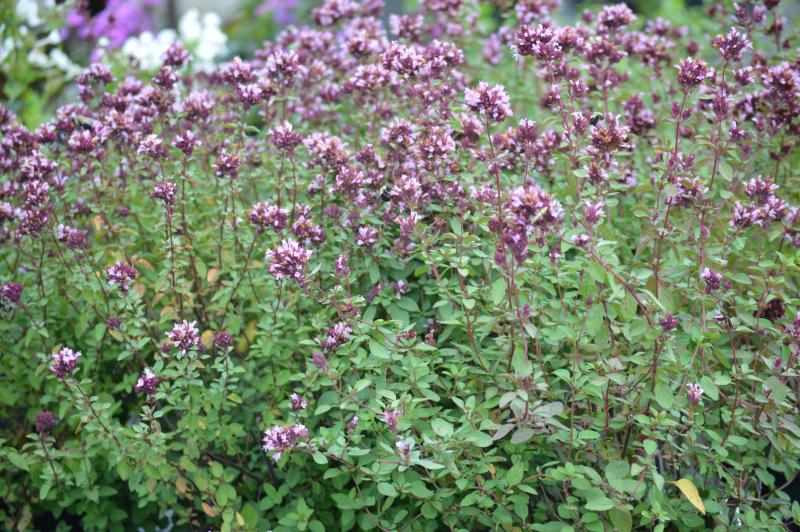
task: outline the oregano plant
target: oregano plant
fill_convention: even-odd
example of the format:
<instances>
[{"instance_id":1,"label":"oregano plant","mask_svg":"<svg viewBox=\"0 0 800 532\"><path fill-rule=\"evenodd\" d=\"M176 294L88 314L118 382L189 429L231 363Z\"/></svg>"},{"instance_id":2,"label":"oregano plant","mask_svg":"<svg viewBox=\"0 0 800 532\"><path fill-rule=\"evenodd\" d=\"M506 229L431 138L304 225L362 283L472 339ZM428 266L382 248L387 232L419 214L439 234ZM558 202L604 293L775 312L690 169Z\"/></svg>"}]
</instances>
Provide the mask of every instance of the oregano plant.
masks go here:
<instances>
[{"instance_id":1,"label":"oregano plant","mask_svg":"<svg viewBox=\"0 0 800 532\"><path fill-rule=\"evenodd\" d=\"M800 506L787 494L800 466L798 406L800 196L797 172L800 125L800 61L791 1L727 2L691 12L691 24L638 16L624 4L596 7L570 23L555 14L559 1L491 2L423 0L413 13L384 15L381 0L328 0L310 10L310 25L287 28L248 58L235 57L210 69L193 68L191 52L176 41L153 71L114 51L84 70L47 121L29 130L8 106L0 107L0 372L0 517L7 529L421 530L780 530L800 521Z\"/></svg>"}]
</instances>

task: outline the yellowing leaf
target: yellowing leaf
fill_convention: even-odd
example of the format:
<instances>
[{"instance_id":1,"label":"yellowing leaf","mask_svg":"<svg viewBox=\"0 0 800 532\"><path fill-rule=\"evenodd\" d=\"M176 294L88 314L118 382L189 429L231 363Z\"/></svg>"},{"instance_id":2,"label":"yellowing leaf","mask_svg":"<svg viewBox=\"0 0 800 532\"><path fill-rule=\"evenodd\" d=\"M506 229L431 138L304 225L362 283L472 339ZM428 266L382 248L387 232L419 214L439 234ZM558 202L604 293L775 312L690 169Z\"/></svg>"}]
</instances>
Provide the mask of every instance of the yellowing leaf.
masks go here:
<instances>
[{"instance_id":1,"label":"yellowing leaf","mask_svg":"<svg viewBox=\"0 0 800 532\"><path fill-rule=\"evenodd\" d=\"M188 492L187 491L187 485L185 479L181 476L179 476L176 482L176 486L179 492L184 493Z\"/></svg>"},{"instance_id":2,"label":"yellowing leaf","mask_svg":"<svg viewBox=\"0 0 800 532\"><path fill-rule=\"evenodd\" d=\"M102 228L103 224L102 218L100 215L96 215L93 219L93 224L94 226L96 231L98 231Z\"/></svg>"},{"instance_id":3,"label":"yellowing leaf","mask_svg":"<svg viewBox=\"0 0 800 532\"><path fill-rule=\"evenodd\" d=\"M218 277L219 273L219 269L215 268L210 268L207 273L207 283L211 283L215 282Z\"/></svg>"},{"instance_id":4,"label":"yellowing leaf","mask_svg":"<svg viewBox=\"0 0 800 532\"><path fill-rule=\"evenodd\" d=\"M245 336L247 339L248 343L252 343L255 337L257 329L257 325L255 320L251 320L248 324L245 331Z\"/></svg>"},{"instance_id":5,"label":"yellowing leaf","mask_svg":"<svg viewBox=\"0 0 800 532\"><path fill-rule=\"evenodd\" d=\"M146 260L142 258L137 258L135 262L136 262L136 264L141 266L150 271L154 271L154 269L152 265Z\"/></svg>"},{"instance_id":6,"label":"yellowing leaf","mask_svg":"<svg viewBox=\"0 0 800 532\"><path fill-rule=\"evenodd\" d=\"M699 510L705 516L705 509L704 504L697 489L691 480L684 478L677 481L673 482L693 506Z\"/></svg>"},{"instance_id":7,"label":"yellowing leaf","mask_svg":"<svg viewBox=\"0 0 800 532\"><path fill-rule=\"evenodd\" d=\"M202 506L202 507L205 513L211 517L212 517L216 516L216 512L214 510L211 506L204 502L203 501Z\"/></svg>"},{"instance_id":8,"label":"yellowing leaf","mask_svg":"<svg viewBox=\"0 0 800 532\"><path fill-rule=\"evenodd\" d=\"M199 419L197 423L198 427L202 430L204 430L206 429L206 425L202 419Z\"/></svg>"},{"instance_id":9,"label":"yellowing leaf","mask_svg":"<svg viewBox=\"0 0 800 532\"><path fill-rule=\"evenodd\" d=\"M205 330L201 335L201 340L202 344L207 350L211 348L213 344L214 338L214 333L210 330Z\"/></svg>"},{"instance_id":10,"label":"yellowing leaf","mask_svg":"<svg viewBox=\"0 0 800 532\"><path fill-rule=\"evenodd\" d=\"M238 524L240 527L244 527L245 525L245 521L243 516L238 512L236 512L235 517L236 515L236 520Z\"/></svg>"},{"instance_id":11,"label":"yellowing leaf","mask_svg":"<svg viewBox=\"0 0 800 532\"><path fill-rule=\"evenodd\" d=\"M133 287L134 289L140 297L144 297L145 290L145 286L141 283L135 283Z\"/></svg>"},{"instance_id":12,"label":"yellowing leaf","mask_svg":"<svg viewBox=\"0 0 800 532\"><path fill-rule=\"evenodd\" d=\"M249 347L249 343L245 337L243 337L237 342L236 347L237 351L242 352L240 353L245 353L248 351Z\"/></svg>"}]
</instances>

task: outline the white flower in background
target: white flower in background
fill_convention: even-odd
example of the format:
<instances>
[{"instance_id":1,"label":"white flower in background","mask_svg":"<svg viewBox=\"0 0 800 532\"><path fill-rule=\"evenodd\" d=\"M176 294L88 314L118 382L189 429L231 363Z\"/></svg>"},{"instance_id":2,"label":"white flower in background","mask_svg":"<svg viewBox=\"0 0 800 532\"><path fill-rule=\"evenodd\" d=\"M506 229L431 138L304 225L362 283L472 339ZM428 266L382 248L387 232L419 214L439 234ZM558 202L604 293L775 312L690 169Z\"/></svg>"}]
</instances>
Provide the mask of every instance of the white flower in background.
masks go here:
<instances>
[{"instance_id":1,"label":"white flower in background","mask_svg":"<svg viewBox=\"0 0 800 532\"><path fill-rule=\"evenodd\" d=\"M201 70L211 70L214 66L214 60L225 53L227 49L227 35L221 31L221 20L218 14L211 12L206 13L201 16L196 9L191 9L182 16L178 26L181 39L184 45L193 51L193 62L196 69Z\"/></svg>"},{"instance_id":2,"label":"white flower in background","mask_svg":"<svg viewBox=\"0 0 800 532\"><path fill-rule=\"evenodd\" d=\"M214 68L214 60L226 52L227 36L221 31L221 18L215 13L205 13L202 17L196 9L190 9L181 18L178 25L178 32L172 29L165 29L154 35L150 32L145 32L126 40L122 47L122 52L126 55L135 59L143 70L156 70L161 64L163 55L176 40L181 42L192 54L191 67L197 70L209 70Z\"/></svg>"},{"instance_id":3,"label":"white flower in background","mask_svg":"<svg viewBox=\"0 0 800 532\"><path fill-rule=\"evenodd\" d=\"M17 15L27 26L32 27L37 26L42 23L42 19L39 16L39 7L36 0L18 0L16 6L16 11Z\"/></svg>"},{"instance_id":4,"label":"white flower in background","mask_svg":"<svg viewBox=\"0 0 800 532\"><path fill-rule=\"evenodd\" d=\"M43 37L31 42L38 34L37 30L45 22L40 15L40 7L46 11L56 8L53 0L46 0L42 2L35 0L17 0L16 5L16 13L19 23L16 29L18 38L8 37L0 43L0 63L4 62L14 49L26 50L28 62L32 65L44 69L57 69L65 73L67 77L74 77L80 74L83 69L71 60L58 45L62 43L62 38L57 30L53 30ZM5 27L0 24L0 33L5 33Z\"/></svg>"},{"instance_id":5,"label":"white flower in background","mask_svg":"<svg viewBox=\"0 0 800 532\"><path fill-rule=\"evenodd\" d=\"M67 77L77 77L84 69L75 63L66 55L62 49L58 48L51 49L47 54L43 52L41 48L34 48L28 54L28 61L34 65L44 69L55 68L65 73Z\"/></svg>"},{"instance_id":6,"label":"white flower in background","mask_svg":"<svg viewBox=\"0 0 800 532\"><path fill-rule=\"evenodd\" d=\"M156 35L148 31L146 31L136 36L131 37L126 40L122 47L123 54L134 59L143 70L153 70L158 68L161 64L163 55L169 47L177 38L176 32L171 29L166 29L161 31Z\"/></svg>"}]
</instances>

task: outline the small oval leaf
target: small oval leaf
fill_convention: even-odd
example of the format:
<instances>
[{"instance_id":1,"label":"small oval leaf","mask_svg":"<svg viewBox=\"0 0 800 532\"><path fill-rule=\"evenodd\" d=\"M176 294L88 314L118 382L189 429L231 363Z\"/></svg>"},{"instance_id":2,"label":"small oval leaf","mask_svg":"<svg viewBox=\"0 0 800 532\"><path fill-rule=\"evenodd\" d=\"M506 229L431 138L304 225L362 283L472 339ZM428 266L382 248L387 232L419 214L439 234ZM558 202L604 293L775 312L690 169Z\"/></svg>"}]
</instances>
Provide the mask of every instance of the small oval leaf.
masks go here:
<instances>
[{"instance_id":1,"label":"small oval leaf","mask_svg":"<svg viewBox=\"0 0 800 532\"><path fill-rule=\"evenodd\" d=\"M696 508L705 516L705 509L704 504L697 489L691 480L684 478L677 481L673 482L690 502Z\"/></svg>"}]
</instances>

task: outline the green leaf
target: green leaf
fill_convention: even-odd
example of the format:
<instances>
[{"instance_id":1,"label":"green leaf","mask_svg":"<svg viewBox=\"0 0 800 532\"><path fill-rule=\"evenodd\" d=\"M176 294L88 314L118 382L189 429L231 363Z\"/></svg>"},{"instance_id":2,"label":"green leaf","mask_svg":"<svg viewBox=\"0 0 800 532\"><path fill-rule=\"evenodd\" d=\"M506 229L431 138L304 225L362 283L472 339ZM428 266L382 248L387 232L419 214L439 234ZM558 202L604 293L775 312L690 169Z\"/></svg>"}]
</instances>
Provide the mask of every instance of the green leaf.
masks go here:
<instances>
[{"instance_id":1,"label":"green leaf","mask_svg":"<svg viewBox=\"0 0 800 532\"><path fill-rule=\"evenodd\" d=\"M493 305L498 305L504 301L506 297L507 284L504 278L499 278L494 281L491 287L491 297Z\"/></svg>"},{"instance_id":2,"label":"green leaf","mask_svg":"<svg viewBox=\"0 0 800 532\"><path fill-rule=\"evenodd\" d=\"M507 486L513 486L521 482L523 478L524 473L524 469L521 464L517 464L510 469L507 474L505 480Z\"/></svg>"},{"instance_id":3,"label":"green leaf","mask_svg":"<svg viewBox=\"0 0 800 532\"><path fill-rule=\"evenodd\" d=\"M421 481L417 481L411 484L410 489L411 493L416 496L422 498L427 498L433 496L434 492L427 488L425 484Z\"/></svg>"},{"instance_id":4,"label":"green leaf","mask_svg":"<svg viewBox=\"0 0 800 532\"><path fill-rule=\"evenodd\" d=\"M608 516L614 527L615 532L631 532L633 523L631 513L626 509L618 507L615 507L608 510Z\"/></svg>"},{"instance_id":5,"label":"green leaf","mask_svg":"<svg viewBox=\"0 0 800 532\"><path fill-rule=\"evenodd\" d=\"M593 511L605 511L610 509L614 507L615 505L614 501L602 495L600 495L588 501L585 505L586 509Z\"/></svg>"},{"instance_id":6,"label":"green leaf","mask_svg":"<svg viewBox=\"0 0 800 532\"><path fill-rule=\"evenodd\" d=\"M529 440L536 434L534 430L526 427L522 427L515 431L510 440L511 444L518 444L523 443Z\"/></svg>"},{"instance_id":7,"label":"green leaf","mask_svg":"<svg viewBox=\"0 0 800 532\"><path fill-rule=\"evenodd\" d=\"M493 441L491 436L487 434L482 432L477 431L469 434L465 439L479 447L488 447L492 445Z\"/></svg>"},{"instance_id":8,"label":"green leaf","mask_svg":"<svg viewBox=\"0 0 800 532\"><path fill-rule=\"evenodd\" d=\"M236 491L232 486L227 484L223 484L217 488L216 495L216 499L217 503L221 506L226 506L230 500L232 502L236 500Z\"/></svg>"},{"instance_id":9,"label":"green leaf","mask_svg":"<svg viewBox=\"0 0 800 532\"><path fill-rule=\"evenodd\" d=\"M427 469L432 470L442 469L446 466L426 459L419 459L415 461L415 463Z\"/></svg>"},{"instance_id":10,"label":"green leaf","mask_svg":"<svg viewBox=\"0 0 800 532\"><path fill-rule=\"evenodd\" d=\"M655 453L657 449L657 442L648 439L643 442L643 446L647 454L647 455L651 455Z\"/></svg>"},{"instance_id":11,"label":"green leaf","mask_svg":"<svg viewBox=\"0 0 800 532\"><path fill-rule=\"evenodd\" d=\"M388 350L381 344L376 341L370 340L368 343L371 354L378 358L383 359L390 359L391 356Z\"/></svg>"},{"instance_id":12,"label":"green leaf","mask_svg":"<svg viewBox=\"0 0 800 532\"><path fill-rule=\"evenodd\" d=\"M322 465L324 465L328 463L328 459L327 458L324 454L317 452L312 454L312 457L315 463Z\"/></svg>"},{"instance_id":13,"label":"green leaf","mask_svg":"<svg viewBox=\"0 0 800 532\"><path fill-rule=\"evenodd\" d=\"M29 471L29 465L26 459L21 455L15 451L10 451L7 455L10 462L16 467L25 471Z\"/></svg>"},{"instance_id":14,"label":"green leaf","mask_svg":"<svg viewBox=\"0 0 800 532\"><path fill-rule=\"evenodd\" d=\"M397 490L390 483L382 482L377 485L378 492L388 497L394 497L398 496Z\"/></svg>"},{"instance_id":15,"label":"green leaf","mask_svg":"<svg viewBox=\"0 0 800 532\"><path fill-rule=\"evenodd\" d=\"M431 426L434 432L438 435L442 437L446 437L450 436L453 432L453 425L445 420L437 418L431 422Z\"/></svg>"},{"instance_id":16,"label":"green leaf","mask_svg":"<svg viewBox=\"0 0 800 532\"><path fill-rule=\"evenodd\" d=\"M658 382L655 387L655 398L657 403L664 409L670 409L672 406L674 397L671 388L666 384L662 382Z\"/></svg>"}]
</instances>

